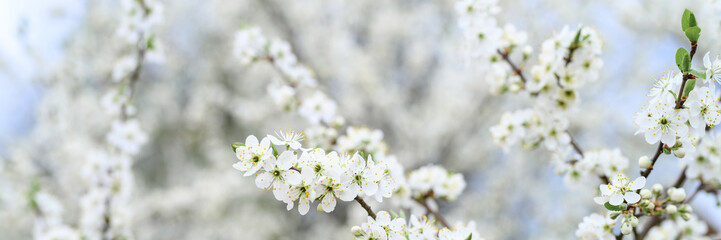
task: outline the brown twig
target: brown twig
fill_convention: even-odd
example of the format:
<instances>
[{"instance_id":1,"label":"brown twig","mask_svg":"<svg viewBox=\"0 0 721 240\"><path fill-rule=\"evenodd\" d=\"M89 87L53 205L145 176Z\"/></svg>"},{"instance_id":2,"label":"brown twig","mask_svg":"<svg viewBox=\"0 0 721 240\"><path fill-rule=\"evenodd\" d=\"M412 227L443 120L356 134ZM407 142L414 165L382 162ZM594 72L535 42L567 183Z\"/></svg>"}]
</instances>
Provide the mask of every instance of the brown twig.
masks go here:
<instances>
[{"instance_id":1,"label":"brown twig","mask_svg":"<svg viewBox=\"0 0 721 240\"><path fill-rule=\"evenodd\" d=\"M430 208L430 206L426 203L425 199L427 198L423 197L421 198L413 198L414 200L425 208L427 212L431 213L440 224L446 228L449 228L450 230L450 226L447 222L443 217L442 215Z\"/></svg>"},{"instance_id":2,"label":"brown twig","mask_svg":"<svg viewBox=\"0 0 721 240\"><path fill-rule=\"evenodd\" d=\"M365 210L371 218L376 219L376 215L371 208L363 199L358 196L356 196L355 199L355 201L359 203Z\"/></svg>"},{"instance_id":3,"label":"brown twig","mask_svg":"<svg viewBox=\"0 0 721 240\"><path fill-rule=\"evenodd\" d=\"M523 83L526 83L527 81L525 77L522 72L522 69L518 67L510 60L509 53L506 51L502 51L499 49L498 48L497 52L509 65L516 75L518 75L521 79Z\"/></svg>"}]
</instances>

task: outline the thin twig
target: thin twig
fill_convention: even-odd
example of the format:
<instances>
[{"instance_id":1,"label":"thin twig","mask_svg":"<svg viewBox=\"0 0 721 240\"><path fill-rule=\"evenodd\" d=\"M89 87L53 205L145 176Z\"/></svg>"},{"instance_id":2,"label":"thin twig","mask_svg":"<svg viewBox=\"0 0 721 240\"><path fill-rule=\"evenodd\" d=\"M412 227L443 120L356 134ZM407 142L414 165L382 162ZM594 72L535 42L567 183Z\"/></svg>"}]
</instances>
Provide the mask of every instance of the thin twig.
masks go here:
<instances>
[{"instance_id":1,"label":"thin twig","mask_svg":"<svg viewBox=\"0 0 721 240\"><path fill-rule=\"evenodd\" d=\"M449 228L450 230L450 226L447 222L443 217L443 216L438 213L438 212L431 209L429 205L425 202L425 198L420 199L418 198L413 198L414 200L425 208L427 212L431 213L440 224L446 228Z\"/></svg>"},{"instance_id":2,"label":"thin twig","mask_svg":"<svg viewBox=\"0 0 721 240\"><path fill-rule=\"evenodd\" d=\"M509 53L502 51L499 49L498 48L497 52L504 60L505 61L507 62L514 72L514 73L520 77L523 83L526 83L527 81L525 77L522 73L522 69L518 67L510 60Z\"/></svg>"},{"instance_id":3,"label":"thin twig","mask_svg":"<svg viewBox=\"0 0 721 240\"><path fill-rule=\"evenodd\" d=\"M371 208L363 199L358 196L356 196L355 199L355 201L359 203L366 211L371 218L376 219L376 215Z\"/></svg>"}]
</instances>

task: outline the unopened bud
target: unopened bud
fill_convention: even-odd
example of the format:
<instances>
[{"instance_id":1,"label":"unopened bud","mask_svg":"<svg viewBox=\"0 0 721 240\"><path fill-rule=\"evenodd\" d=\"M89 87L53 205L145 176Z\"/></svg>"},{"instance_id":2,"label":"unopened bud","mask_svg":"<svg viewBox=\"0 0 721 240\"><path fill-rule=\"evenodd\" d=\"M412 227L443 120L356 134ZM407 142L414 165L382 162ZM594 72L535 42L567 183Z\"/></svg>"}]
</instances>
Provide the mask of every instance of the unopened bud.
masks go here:
<instances>
[{"instance_id":1,"label":"unopened bud","mask_svg":"<svg viewBox=\"0 0 721 240\"><path fill-rule=\"evenodd\" d=\"M638 225L639 221L637 217L633 216L632 215L629 221L630 224L634 227L636 227Z\"/></svg>"},{"instance_id":2,"label":"unopened bud","mask_svg":"<svg viewBox=\"0 0 721 240\"><path fill-rule=\"evenodd\" d=\"M679 148L679 149L673 151L674 155L678 158L684 158L685 156L685 150L683 148Z\"/></svg>"},{"instance_id":3,"label":"unopened bud","mask_svg":"<svg viewBox=\"0 0 721 240\"><path fill-rule=\"evenodd\" d=\"M668 205L666 208L667 213L670 214L675 214L677 211L677 207L674 205Z\"/></svg>"},{"instance_id":4,"label":"unopened bud","mask_svg":"<svg viewBox=\"0 0 721 240\"><path fill-rule=\"evenodd\" d=\"M685 190L682 188L671 188L668 190L668 194L672 202L682 202L684 199L685 201L686 195Z\"/></svg>"},{"instance_id":5,"label":"unopened bud","mask_svg":"<svg viewBox=\"0 0 721 240\"><path fill-rule=\"evenodd\" d=\"M651 159L647 156L641 156L638 161L640 168L649 168L651 165Z\"/></svg>"},{"instance_id":6,"label":"unopened bud","mask_svg":"<svg viewBox=\"0 0 721 240\"><path fill-rule=\"evenodd\" d=\"M662 185L657 183L652 186L652 192L656 195L660 195L663 190L663 186Z\"/></svg>"},{"instance_id":7,"label":"unopened bud","mask_svg":"<svg viewBox=\"0 0 721 240\"><path fill-rule=\"evenodd\" d=\"M363 236L363 232L361 228L358 226L353 226L351 230L353 235L356 237L360 237Z\"/></svg>"},{"instance_id":8,"label":"unopened bud","mask_svg":"<svg viewBox=\"0 0 721 240\"><path fill-rule=\"evenodd\" d=\"M686 221L688 221L691 217L692 216L688 213L685 213L681 214L681 217Z\"/></svg>"},{"instance_id":9,"label":"unopened bud","mask_svg":"<svg viewBox=\"0 0 721 240\"><path fill-rule=\"evenodd\" d=\"M650 199L652 196L652 194L650 190L646 189L643 189L640 191L640 195L642 199Z\"/></svg>"},{"instance_id":10,"label":"unopened bud","mask_svg":"<svg viewBox=\"0 0 721 240\"><path fill-rule=\"evenodd\" d=\"M627 235L631 233L632 232L632 228L631 224L627 223L623 223L625 224L622 224L621 231L623 235Z\"/></svg>"}]
</instances>

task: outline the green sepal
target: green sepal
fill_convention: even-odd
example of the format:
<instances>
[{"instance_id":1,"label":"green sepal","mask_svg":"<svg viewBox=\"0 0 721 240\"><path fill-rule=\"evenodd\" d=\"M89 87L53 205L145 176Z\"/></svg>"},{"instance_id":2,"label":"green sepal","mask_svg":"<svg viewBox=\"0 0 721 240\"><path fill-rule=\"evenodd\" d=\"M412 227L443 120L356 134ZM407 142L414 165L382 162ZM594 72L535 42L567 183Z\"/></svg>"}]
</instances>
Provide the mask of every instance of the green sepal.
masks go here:
<instances>
[{"instance_id":1,"label":"green sepal","mask_svg":"<svg viewBox=\"0 0 721 240\"><path fill-rule=\"evenodd\" d=\"M696 23L695 15L690 10L686 9L685 9L683 14L682 17L682 30L685 31L689 28L697 26L697 21Z\"/></svg>"},{"instance_id":2,"label":"green sepal","mask_svg":"<svg viewBox=\"0 0 721 240\"><path fill-rule=\"evenodd\" d=\"M669 155L671 154L671 149L669 148L664 148L663 151L664 154Z\"/></svg>"},{"instance_id":3,"label":"green sepal","mask_svg":"<svg viewBox=\"0 0 721 240\"><path fill-rule=\"evenodd\" d=\"M242 147L240 146L245 146L244 144L239 142L234 142L236 143L231 144L231 146L233 150L233 152L236 152L237 148Z\"/></svg>"},{"instance_id":4,"label":"green sepal","mask_svg":"<svg viewBox=\"0 0 721 240\"><path fill-rule=\"evenodd\" d=\"M623 203L617 206L610 204L610 202L606 202L604 205L604 207L610 211L621 211L626 209L627 207L627 205Z\"/></svg>"},{"instance_id":5,"label":"green sepal","mask_svg":"<svg viewBox=\"0 0 721 240\"><path fill-rule=\"evenodd\" d=\"M690 65L690 56L688 52L685 48L682 47L677 50L675 57L676 64L682 73L686 73L689 71Z\"/></svg>"},{"instance_id":6,"label":"green sepal","mask_svg":"<svg viewBox=\"0 0 721 240\"><path fill-rule=\"evenodd\" d=\"M694 88L696 83L696 79L692 78L690 79L688 79L684 88L684 96L688 96L688 95Z\"/></svg>"},{"instance_id":7,"label":"green sepal","mask_svg":"<svg viewBox=\"0 0 721 240\"><path fill-rule=\"evenodd\" d=\"M472 234L473 233L469 234L467 238L464 239L466 240L471 240L472 238Z\"/></svg>"},{"instance_id":8,"label":"green sepal","mask_svg":"<svg viewBox=\"0 0 721 240\"><path fill-rule=\"evenodd\" d=\"M278 157L279 155L279 154L274 144L271 144L271 147L273 152L273 156L274 156Z\"/></svg>"}]
</instances>

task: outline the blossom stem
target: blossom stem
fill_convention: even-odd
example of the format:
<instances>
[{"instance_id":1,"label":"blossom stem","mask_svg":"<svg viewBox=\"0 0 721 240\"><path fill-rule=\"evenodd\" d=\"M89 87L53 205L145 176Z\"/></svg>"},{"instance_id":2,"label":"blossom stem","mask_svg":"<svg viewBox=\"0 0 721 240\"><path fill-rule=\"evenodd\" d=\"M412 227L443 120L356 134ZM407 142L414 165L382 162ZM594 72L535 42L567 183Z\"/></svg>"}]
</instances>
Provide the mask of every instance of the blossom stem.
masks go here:
<instances>
[{"instance_id":1,"label":"blossom stem","mask_svg":"<svg viewBox=\"0 0 721 240\"><path fill-rule=\"evenodd\" d=\"M687 80L693 77L690 73L683 73L683 78L682 83L679 90L676 102L675 109L680 109L682 108L685 101L683 97L684 94L683 94ZM690 62L692 62L694 54L695 54L697 47L697 43L692 41L691 45Z\"/></svg>"},{"instance_id":2,"label":"blossom stem","mask_svg":"<svg viewBox=\"0 0 721 240\"><path fill-rule=\"evenodd\" d=\"M651 161L651 165L645 171L641 172L641 175L646 178L647 178L653 169L653 167L660 156L660 155L663 151L664 145L661 141L661 143L659 143L657 150L653 157Z\"/></svg>"},{"instance_id":3,"label":"blossom stem","mask_svg":"<svg viewBox=\"0 0 721 240\"><path fill-rule=\"evenodd\" d=\"M355 201L359 203L366 211L371 218L376 219L376 215L371 208L361 197L357 196L355 197Z\"/></svg>"},{"instance_id":4,"label":"blossom stem","mask_svg":"<svg viewBox=\"0 0 721 240\"><path fill-rule=\"evenodd\" d=\"M525 77L522 72L522 69L518 67L511 61L508 51L503 51L500 49L498 49L497 52L509 65L514 72L515 74L519 76L523 83L526 83L527 81Z\"/></svg>"},{"instance_id":5,"label":"blossom stem","mask_svg":"<svg viewBox=\"0 0 721 240\"><path fill-rule=\"evenodd\" d=\"M686 171L688 168L688 166L687 166L685 167L684 167L681 173L681 174L674 184L673 187L677 188L681 187L684 183L686 179Z\"/></svg>"},{"instance_id":6,"label":"blossom stem","mask_svg":"<svg viewBox=\"0 0 721 240\"><path fill-rule=\"evenodd\" d=\"M450 226L442 215L436 211L430 208L430 207L425 201L425 197L421 198L413 198L415 201L425 208L427 212L431 213L435 218L443 227L451 229L450 228Z\"/></svg>"},{"instance_id":7,"label":"blossom stem","mask_svg":"<svg viewBox=\"0 0 721 240\"><path fill-rule=\"evenodd\" d=\"M583 158L584 156L584 154L582 150L576 142L572 135L567 131L571 139L570 143L576 152Z\"/></svg>"}]
</instances>

